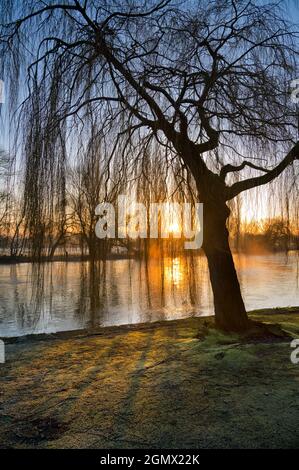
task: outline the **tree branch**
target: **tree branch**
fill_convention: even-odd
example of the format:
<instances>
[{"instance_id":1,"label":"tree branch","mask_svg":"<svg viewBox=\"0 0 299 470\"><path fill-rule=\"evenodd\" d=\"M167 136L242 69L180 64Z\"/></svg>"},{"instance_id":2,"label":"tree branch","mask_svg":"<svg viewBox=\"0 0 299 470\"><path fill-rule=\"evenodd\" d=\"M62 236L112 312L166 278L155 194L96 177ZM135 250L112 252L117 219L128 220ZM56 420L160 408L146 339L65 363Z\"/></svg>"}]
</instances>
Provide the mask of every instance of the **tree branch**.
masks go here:
<instances>
[{"instance_id":1,"label":"tree branch","mask_svg":"<svg viewBox=\"0 0 299 470\"><path fill-rule=\"evenodd\" d=\"M172 0L165 0L160 2L151 9L147 11L138 13L130 12L114 12L107 17L103 22L101 25L102 28L106 27L110 20L116 17L131 18L142 18L150 15L166 7L171 1Z\"/></svg>"},{"instance_id":2,"label":"tree branch","mask_svg":"<svg viewBox=\"0 0 299 470\"><path fill-rule=\"evenodd\" d=\"M220 177L225 180L226 177L228 173L233 172L237 172L242 170L247 166L259 171L262 171L266 173L270 172L270 170L260 166L256 165L251 162L247 161L243 161L241 165L236 166L229 164L223 166L220 172Z\"/></svg>"},{"instance_id":3,"label":"tree branch","mask_svg":"<svg viewBox=\"0 0 299 470\"><path fill-rule=\"evenodd\" d=\"M296 160L299 160L299 141L295 145L286 156L274 169L270 170L264 175L257 177L247 179L233 184L231 187L227 188L227 195L226 200L230 200L242 192L265 184L269 183L276 178L292 163Z\"/></svg>"},{"instance_id":4,"label":"tree branch","mask_svg":"<svg viewBox=\"0 0 299 470\"><path fill-rule=\"evenodd\" d=\"M79 11L76 5L61 4L55 4L53 5L48 5L41 9L35 11L27 15L12 23L10 24L15 26L15 30L14 33L16 33L22 24L31 19L46 12L62 9L61 10L67 11L65 10L75 10Z\"/></svg>"}]
</instances>

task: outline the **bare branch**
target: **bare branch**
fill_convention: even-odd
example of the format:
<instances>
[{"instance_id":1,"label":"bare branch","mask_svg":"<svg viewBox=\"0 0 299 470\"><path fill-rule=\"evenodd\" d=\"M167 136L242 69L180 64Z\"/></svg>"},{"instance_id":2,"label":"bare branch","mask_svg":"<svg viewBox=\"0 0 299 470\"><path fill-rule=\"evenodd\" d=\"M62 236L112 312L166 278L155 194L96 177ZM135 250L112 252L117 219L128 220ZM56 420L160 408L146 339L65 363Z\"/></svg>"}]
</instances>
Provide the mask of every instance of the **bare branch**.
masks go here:
<instances>
[{"instance_id":1,"label":"bare branch","mask_svg":"<svg viewBox=\"0 0 299 470\"><path fill-rule=\"evenodd\" d=\"M220 178L225 179L228 173L233 172L237 172L243 170L246 166L252 168L256 170L261 171L266 173L270 171L270 170L260 166L256 165L251 162L247 161L243 161L239 166L235 166L230 164L228 164L222 167L220 173Z\"/></svg>"},{"instance_id":2,"label":"bare branch","mask_svg":"<svg viewBox=\"0 0 299 470\"><path fill-rule=\"evenodd\" d=\"M286 168L296 160L299 160L299 141L290 151L282 161L273 169L267 172L267 174L257 177L251 178L235 183L227 189L227 195L226 199L229 200L233 198L242 192L253 188L269 183L279 176Z\"/></svg>"}]
</instances>

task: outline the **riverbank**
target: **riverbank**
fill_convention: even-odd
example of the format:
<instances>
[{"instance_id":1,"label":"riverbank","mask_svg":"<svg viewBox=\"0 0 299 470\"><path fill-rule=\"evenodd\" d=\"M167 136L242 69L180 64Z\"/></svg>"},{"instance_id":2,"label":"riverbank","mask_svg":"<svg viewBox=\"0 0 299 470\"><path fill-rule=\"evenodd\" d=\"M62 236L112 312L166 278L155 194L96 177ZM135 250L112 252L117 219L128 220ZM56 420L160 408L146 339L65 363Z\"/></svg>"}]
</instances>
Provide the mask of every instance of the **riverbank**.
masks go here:
<instances>
[{"instance_id":1,"label":"riverbank","mask_svg":"<svg viewBox=\"0 0 299 470\"><path fill-rule=\"evenodd\" d=\"M277 328L277 337L248 338L235 335L226 336L213 328L213 319L205 317L124 327L102 329L91 335L88 331L31 338L6 345L6 364L0 366L0 448L134 448L138 447L171 448L221 448L299 447L299 400L298 396L299 366L290 362L290 339L282 338ZM292 337L299 338L299 308L266 310L251 313L251 319L278 324Z\"/></svg>"},{"instance_id":2,"label":"riverbank","mask_svg":"<svg viewBox=\"0 0 299 470\"><path fill-rule=\"evenodd\" d=\"M22 255L18 256L4 255L0 255L0 265L10 265L28 263L26 264L37 263L72 262L81 262L92 261L92 258L87 254L84 255L71 253L66 255L64 254L51 256L41 256L38 260L30 256ZM273 254L277 254L281 253L287 256L291 252L299 253L299 248L296 246L285 249L275 249L265 246L258 247L254 245L254 249L246 248L248 249L236 249L232 248L233 255L247 255L256 255ZM121 260L138 259L143 258L143 253L136 250L134 252L114 253L105 253L104 256L93 261L105 261ZM193 255L205 257L204 253L201 249L191 254ZM184 251L184 256L190 256L190 253ZM175 256L182 256L183 253L177 252Z\"/></svg>"},{"instance_id":3,"label":"riverbank","mask_svg":"<svg viewBox=\"0 0 299 470\"><path fill-rule=\"evenodd\" d=\"M79 262L92 261L89 255L70 254L68 255L56 255L52 257L47 256L43 256L37 260L29 256L0 256L0 265L22 264L25 263L29 264L33 263L37 263L72 262ZM137 255L133 253L127 253L123 254L119 253L106 253L104 258L99 258L95 261L101 261L129 259L133 259L137 257Z\"/></svg>"}]
</instances>

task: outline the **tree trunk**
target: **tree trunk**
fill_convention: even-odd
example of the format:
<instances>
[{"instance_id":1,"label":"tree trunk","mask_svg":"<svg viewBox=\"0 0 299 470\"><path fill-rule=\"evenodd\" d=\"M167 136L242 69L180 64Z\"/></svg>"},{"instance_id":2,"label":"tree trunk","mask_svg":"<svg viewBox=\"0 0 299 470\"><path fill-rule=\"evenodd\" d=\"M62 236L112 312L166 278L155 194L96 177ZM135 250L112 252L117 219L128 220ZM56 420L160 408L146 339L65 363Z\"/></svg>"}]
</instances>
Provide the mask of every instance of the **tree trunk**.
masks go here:
<instances>
[{"instance_id":1,"label":"tree trunk","mask_svg":"<svg viewBox=\"0 0 299 470\"><path fill-rule=\"evenodd\" d=\"M240 287L233 260L228 238L228 232L226 224L230 211L224 201L216 204L208 202L204 203L204 223L203 227L204 235L203 249L207 257L212 288L214 299L215 317L216 325L223 330L240 332L248 329L249 323L241 293Z\"/></svg>"}]
</instances>

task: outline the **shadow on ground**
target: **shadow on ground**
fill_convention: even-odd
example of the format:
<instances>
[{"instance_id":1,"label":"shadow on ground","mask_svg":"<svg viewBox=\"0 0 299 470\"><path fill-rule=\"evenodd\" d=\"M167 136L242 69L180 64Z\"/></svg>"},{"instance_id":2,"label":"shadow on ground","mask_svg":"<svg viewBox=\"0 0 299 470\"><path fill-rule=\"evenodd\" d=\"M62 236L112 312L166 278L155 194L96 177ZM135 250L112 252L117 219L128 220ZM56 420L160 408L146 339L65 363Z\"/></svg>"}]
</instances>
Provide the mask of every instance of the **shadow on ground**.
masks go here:
<instances>
[{"instance_id":1,"label":"shadow on ground","mask_svg":"<svg viewBox=\"0 0 299 470\"><path fill-rule=\"evenodd\" d=\"M261 448L299 448L299 401L298 396L299 366L290 362L290 341L286 339L247 341L237 336L224 335L213 328L212 319L194 318L183 320L154 324L132 329L120 328L100 335L15 343L7 346L7 363L0 366L0 448L140 448L144 447L165 448ZM293 337L299 337L299 309L287 310L253 312L252 319L278 323Z\"/></svg>"}]
</instances>

